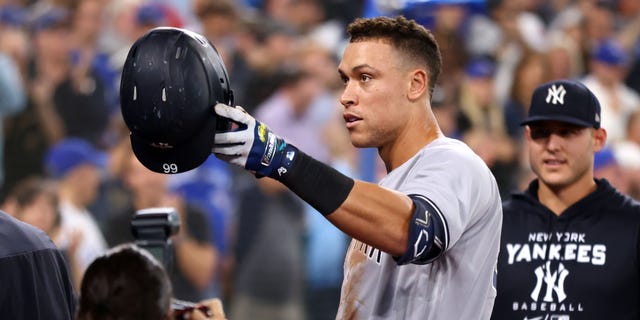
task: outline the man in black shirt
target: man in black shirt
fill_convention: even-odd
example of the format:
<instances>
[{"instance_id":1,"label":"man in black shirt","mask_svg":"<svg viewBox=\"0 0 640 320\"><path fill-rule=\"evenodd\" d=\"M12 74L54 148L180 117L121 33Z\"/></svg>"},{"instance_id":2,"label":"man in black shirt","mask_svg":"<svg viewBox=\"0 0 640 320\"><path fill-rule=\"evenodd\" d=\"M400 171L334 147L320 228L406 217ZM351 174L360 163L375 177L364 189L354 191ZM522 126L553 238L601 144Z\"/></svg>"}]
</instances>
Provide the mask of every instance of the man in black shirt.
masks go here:
<instances>
[{"instance_id":1,"label":"man in black shirt","mask_svg":"<svg viewBox=\"0 0 640 320\"><path fill-rule=\"evenodd\" d=\"M604 147L608 133L600 125L600 104L594 95L581 83L562 80L543 84L534 91L528 117L522 124L527 126L525 134L531 168L537 177L524 193L517 193L503 204L503 225L497 277L497 295L491 319L640 319L640 204L619 192L604 179L594 179L594 154Z\"/></svg>"},{"instance_id":2,"label":"man in black shirt","mask_svg":"<svg viewBox=\"0 0 640 320\"><path fill-rule=\"evenodd\" d=\"M75 310L76 302L69 274L63 256L50 239L44 232L28 224L19 221L0 210L0 319L73 319Z\"/></svg>"}]
</instances>

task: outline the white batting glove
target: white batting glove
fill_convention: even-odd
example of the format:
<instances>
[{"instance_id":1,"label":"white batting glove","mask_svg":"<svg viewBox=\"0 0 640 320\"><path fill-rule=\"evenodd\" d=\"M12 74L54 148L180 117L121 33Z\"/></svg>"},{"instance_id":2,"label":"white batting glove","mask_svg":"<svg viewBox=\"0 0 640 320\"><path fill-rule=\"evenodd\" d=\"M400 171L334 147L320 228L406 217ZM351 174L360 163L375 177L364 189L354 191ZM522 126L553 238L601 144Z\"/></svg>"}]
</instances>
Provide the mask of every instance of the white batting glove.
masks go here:
<instances>
[{"instance_id":1,"label":"white batting glove","mask_svg":"<svg viewBox=\"0 0 640 320\"><path fill-rule=\"evenodd\" d=\"M217 132L215 135L213 153L219 158L232 164L237 165L251 171L255 172L257 176L269 176L277 179L280 176L286 172L286 151L294 147L289 145L280 137L269 130L267 126L255 119L240 107L233 107L223 104L216 104L215 111L217 115L231 120L239 125L239 128L224 132Z\"/></svg>"}]
</instances>

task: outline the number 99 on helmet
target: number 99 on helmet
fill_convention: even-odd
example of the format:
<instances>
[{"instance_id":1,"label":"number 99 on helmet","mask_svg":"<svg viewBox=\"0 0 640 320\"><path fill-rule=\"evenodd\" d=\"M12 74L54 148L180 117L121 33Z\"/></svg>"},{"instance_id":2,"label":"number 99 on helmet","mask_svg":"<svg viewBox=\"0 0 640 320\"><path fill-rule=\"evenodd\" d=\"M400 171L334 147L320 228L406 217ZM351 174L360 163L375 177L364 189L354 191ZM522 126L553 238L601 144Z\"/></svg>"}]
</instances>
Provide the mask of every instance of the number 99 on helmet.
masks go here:
<instances>
[{"instance_id":1,"label":"number 99 on helmet","mask_svg":"<svg viewBox=\"0 0 640 320\"><path fill-rule=\"evenodd\" d=\"M217 102L233 106L233 93L223 61L214 46L204 37L194 32L184 29L168 27L159 27L151 30L138 39L129 50L122 72L120 88L120 97L121 109L124 121L130 131L130 139L134 154L143 165L154 172L170 174L183 172L199 167L211 154L216 129L228 128L229 122L222 118L216 116L213 107Z\"/></svg>"}]
</instances>

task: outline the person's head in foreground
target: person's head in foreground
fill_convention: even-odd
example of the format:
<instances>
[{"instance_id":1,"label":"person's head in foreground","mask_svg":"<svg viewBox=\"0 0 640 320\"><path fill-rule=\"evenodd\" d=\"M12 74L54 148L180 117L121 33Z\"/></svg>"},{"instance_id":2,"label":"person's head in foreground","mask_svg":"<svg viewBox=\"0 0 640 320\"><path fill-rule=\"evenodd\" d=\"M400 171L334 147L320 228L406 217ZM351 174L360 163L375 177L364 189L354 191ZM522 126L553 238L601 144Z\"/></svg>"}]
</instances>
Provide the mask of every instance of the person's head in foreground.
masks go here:
<instances>
[{"instance_id":1,"label":"person's head in foreground","mask_svg":"<svg viewBox=\"0 0 640 320\"><path fill-rule=\"evenodd\" d=\"M78 316L80 320L123 319L139 320L146 319L171 319L171 307L172 289L170 281L162 265L148 252L133 245L128 244L115 247L96 259L88 268L83 278L81 287Z\"/></svg>"},{"instance_id":2,"label":"person's head in foreground","mask_svg":"<svg viewBox=\"0 0 640 320\"><path fill-rule=\"evenodd\" d=\"M596 187L593 179L594 155L605 146L607 135L605 129L601 128L601 121L600 117L601 109L599 101L589 89L579 82L567 80L557 80L545 83L537 87L532 96L528 117L521 125L527 125L526 134L530 164L533 171L538 177L541 187L545 187L553 192L574 188L581 189L586 186L594 191Z\"/></svg>"}]
</instances>

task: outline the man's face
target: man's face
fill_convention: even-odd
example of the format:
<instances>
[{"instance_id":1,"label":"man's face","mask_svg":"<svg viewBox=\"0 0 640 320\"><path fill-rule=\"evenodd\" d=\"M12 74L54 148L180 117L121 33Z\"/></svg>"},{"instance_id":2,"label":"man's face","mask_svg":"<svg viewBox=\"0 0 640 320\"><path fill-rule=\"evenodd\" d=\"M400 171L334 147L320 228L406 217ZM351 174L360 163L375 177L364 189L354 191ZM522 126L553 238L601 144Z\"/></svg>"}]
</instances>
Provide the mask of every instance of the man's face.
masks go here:
<instances>
[{"instance_id":1,"label":"man's face","mask_svg":"<svg viewBox=\"0 0 640 320\"><path fill-rule=\"evenodd\" d=\"M77 187L76 193L78 192L83 202L88 205L94 201L97 195L99 189L100 183L100 169L94 165L86 163L79 166L73 170L74 177L73 180Z\"/></svg>"},{"instance_id":2,"label":"man's face","mask_svg":"<svg viewBox=\"0 0 640 320\"><path fill-rule=\"evenodd\" d=\"M410 82L410 72L402 67L400 53L388 43L380 40L369 40L358 42L350 43L345 50L342 60L338 68L344 83L344 90L341 97L341 104L345 107L344 116L351 139L353 145L357 147L380 147L396 138L406 123L410 108L402 108L406 105L407 97L407 92Z\"/></svg>"},{"instance_id":3,"label":"man's face","mask_svg":"<svg viewBox=\"0 0 640 320\"><path fill-rule=\"evenodd\" d=\"M606 139L603 128L598 130L556 121L541 121L530 124L526 130L526 136L529 152L530 164L533 171L539 178L541 182L554 189L566 187L573 184L582 179L591 179L592 175L594 154L601 149Z\"/></svg>"},{"instance_id":4,"label":"man's face","mask_svg":"<svg viewBox=\"0 0 640 320\"><path fill-rule=\"evenodd\" d=\"M57 214L54 197L45 193L41 193L33 199L33 201L22 208L19 213L19 219L40 229L45 232L49 233L53 230Z\"/></svg>"},{"instance_id":5,"label":"man's face","mask_svg":"<svg viewBox=\"0 0 640 320\"><path fill-rule=\"evenodd\" d=\"M53 59L65 59L68 57L69 49L69 29L65 27L54 27L39 31L36 35L37 52L41 55L50 57Z\"/></svg>"}]
</instances>

